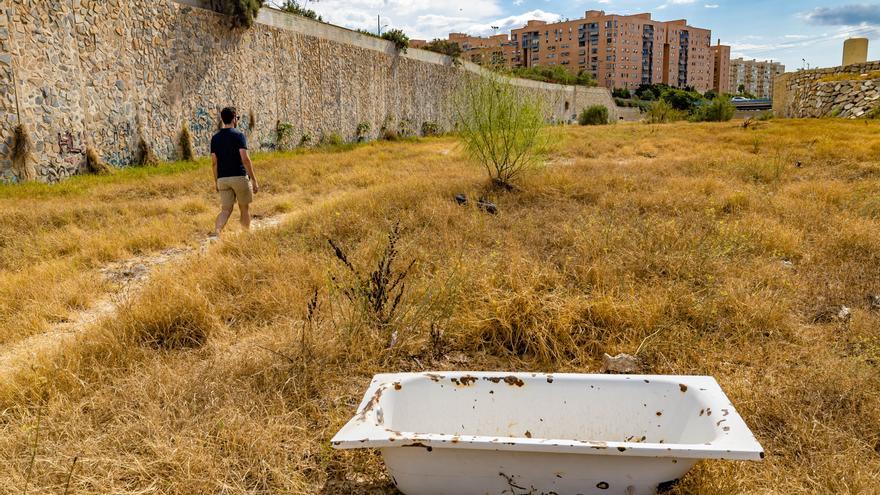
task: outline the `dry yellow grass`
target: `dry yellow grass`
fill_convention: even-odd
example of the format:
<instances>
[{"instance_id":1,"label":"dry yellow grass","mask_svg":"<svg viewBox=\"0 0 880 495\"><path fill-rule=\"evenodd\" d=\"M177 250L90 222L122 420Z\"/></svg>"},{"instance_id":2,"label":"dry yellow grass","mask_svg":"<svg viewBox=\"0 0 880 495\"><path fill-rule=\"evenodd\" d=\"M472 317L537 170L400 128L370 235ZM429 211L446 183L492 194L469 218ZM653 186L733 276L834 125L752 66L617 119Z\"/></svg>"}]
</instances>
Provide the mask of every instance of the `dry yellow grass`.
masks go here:
<instances>
[{"instance_id":1,"label":"dry yellow grass","mask_svg":"<svg viewBox=\"0 0 880 495\"><path fill-rule=\"evenodd\" d=\"M860 122L778 120L745 131L737 124L620 125L601 128L570 128L548 167L525 178L518 193L491 193L479 169L463 163L452 139L372 145L344 153L270 157L262 162L279 201L303 212L277 229L232 239L181 265L165 269L116 316L57 352L47 354L0 381L0 492L62 493L75 456L70 493L393 493L376 454L332 452L327 441L350 416L373 372L448 368L591 372L598 369L602 352L638 352L648 373L709 374L717 377L768 452L764 463L703 462L680 483L677 493L876 493L880 480L880 315L867 296L880 293L880 125ZM92 179L107 192L74 196L85 211L115 197L146 198L150 208L163 208L150 249L186 241L210 223L203 169L134 181L117 177ZM333 238L361 270L372 269L393 223L403 226L400 265L416 260L404 300L391 328L378 329L343 297L333 278L346 280L326 241ZM112 256L92 247L79 263L92 268L128 248L96 223L83 235L71 225L39 236L41 247L106 236ZM67 257L57 256L50 265L37 255L15 255L19 267L37 266L35 287L56 288L49 274L73 271ZM502 212L493 217L451 201L454 193L489 194ZM30 222L42 224L35 210L60 211L73 200L41 188ZM120 230L142 216L121 209ZM203 204L204 213L182 215L183 203ZM320 305L309 320L306 306L316 288ZM834 317L845 304L853 313L847 322ZM63 279L92 287L85 276ZM67 287L56 298L83 292ZM387 345L391 331L398 332L394 348ZM0 278L22 277L20 269Z\"/></svg>"}]
</instances>

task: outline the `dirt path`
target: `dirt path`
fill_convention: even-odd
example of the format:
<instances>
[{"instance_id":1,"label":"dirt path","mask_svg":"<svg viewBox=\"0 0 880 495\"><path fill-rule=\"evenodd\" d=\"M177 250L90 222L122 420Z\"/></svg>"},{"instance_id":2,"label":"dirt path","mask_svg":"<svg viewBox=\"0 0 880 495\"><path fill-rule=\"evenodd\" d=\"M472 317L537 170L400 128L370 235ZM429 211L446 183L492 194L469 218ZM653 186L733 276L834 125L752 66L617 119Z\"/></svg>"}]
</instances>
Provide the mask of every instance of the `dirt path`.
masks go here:
<instances>
[{"instance_id":1,"label":"dirt path","mask_svg":"<svg viewBox=\"0 0 880 495\"><path fill-rule=\"evenodd\" d=\"M196 246L178 247L167 249L157 254L134 257L126 260L110 263L99 270L102 275L110 284L112 289L97 300L88 308L73 313L64 321L51 326L48 330L11 344L0 353L0 376L13 371L17 367L31 362L38 356L48 350L64 343L106 318L114 316L123 303L132 297L136 296L145 285L156 268L176 263L195 255L204 253L217 241L206 238ZM251 226L252 230L263 230L276 227L299 212L293 212L263 218L255 217ZM226 239L241 235L241 231L225 233Z\"/></svg>"}]
</instances>

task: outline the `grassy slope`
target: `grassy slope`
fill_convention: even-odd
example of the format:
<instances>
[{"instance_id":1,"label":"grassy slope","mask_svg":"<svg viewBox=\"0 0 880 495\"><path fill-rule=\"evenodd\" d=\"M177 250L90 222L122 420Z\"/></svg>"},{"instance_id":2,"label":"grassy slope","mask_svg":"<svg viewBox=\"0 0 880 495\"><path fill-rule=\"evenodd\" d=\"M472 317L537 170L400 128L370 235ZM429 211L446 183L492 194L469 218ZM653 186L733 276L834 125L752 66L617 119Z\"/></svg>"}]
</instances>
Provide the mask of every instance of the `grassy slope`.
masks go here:
<instances>
[{"instance_id":1,"label":"grassy slope","mask_svg":"<svg viewBox=\"0 0 880 495\"><path fill-rule=\"evenodd\" d=\"M502 214L495 218L451 202L453 192L479 193L484 182L477 169L463 165L450 140L368 146L344 154L273 157L263 162L278 195L296 209L304 197L348 191L316 204L281 228L228 242L183 266L166 269L122 314L57 355L43 356L19 375L0 382L0 492L20 491L26 480L35 434L39 433L31 483L45 492L60 492L72 458L81 457L72 481L73 493L343 493L388 485L375 454L329 451L327 440L349 418L372 372L448 368L568 371L597 371L602 352L638 352L649 372L716 375L769 453L762 464L711 462L700 464L679 487L681 493L873 493L880 477L880 332L866 295L880 292L880 162L876 123L778 121L748 131L731 124L624 125L607 128L570 128L551 167L526 179L521 192L494 196ZM399 317L386 329L376 330L340 293L332 279L348 280L325 242L334 238L363 271L374 265L391 224L399 220L404 229L399 262L416 261ZM188 231L162 236L164 246L204 231L210 215L200 173L190 171L141 181L112 180L100 201L92 193L77 197L94 209L120 192L160 196L165 185L192 195L168 195L166 220L186 222ZM46 193L32 205L64 209L64 194ZM187 219L181 212L186 201L202 204L205 212ZM315 288L321 305L309 322L306 303ZM847 324L832 318L842 304L853 309ZM61 227L39 244L74 235ZM386 349L392 331L397 331L397 347ZM114 235L94 226L94 236ZM432 327L444 338L430 338Z\"/></svg>"}]
</instances>

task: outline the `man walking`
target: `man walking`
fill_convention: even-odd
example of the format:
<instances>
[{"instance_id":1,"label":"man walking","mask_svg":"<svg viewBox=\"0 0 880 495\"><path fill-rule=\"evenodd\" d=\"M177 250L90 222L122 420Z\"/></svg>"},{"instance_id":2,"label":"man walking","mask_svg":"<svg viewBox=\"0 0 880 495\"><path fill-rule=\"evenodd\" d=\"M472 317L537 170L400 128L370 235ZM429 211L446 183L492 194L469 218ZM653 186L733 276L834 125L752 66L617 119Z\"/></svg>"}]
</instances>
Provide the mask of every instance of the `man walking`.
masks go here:
<instances>
[{"instance_id":1,"label":"man walking","mask_svg":"<svg viewBox=\"0 0 880 495\"><path fill-rule=\"evenodd\" d=\"M252 202L254 194L258 193L259 187L253 169L252 163L249 156L246 136L236 128L239 118L234 107L226 107L221 112L221 117L224 127L214 135L211 141L211 153L216 190L220 193L221 208L212 237L219 236L232 213L235 203L239 205L241 226L247 230L250 226L250 219L249 206Z\"/></svg>"}]
</instances>

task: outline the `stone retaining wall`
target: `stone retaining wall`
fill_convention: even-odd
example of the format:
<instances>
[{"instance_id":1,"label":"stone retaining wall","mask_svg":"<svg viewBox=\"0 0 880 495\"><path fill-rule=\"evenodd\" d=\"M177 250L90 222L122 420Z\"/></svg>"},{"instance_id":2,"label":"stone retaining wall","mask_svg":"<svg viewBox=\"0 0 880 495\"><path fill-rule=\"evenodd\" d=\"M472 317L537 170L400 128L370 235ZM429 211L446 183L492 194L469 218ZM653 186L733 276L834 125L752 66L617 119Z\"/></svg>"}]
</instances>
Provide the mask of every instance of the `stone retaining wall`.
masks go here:
<instances>
[{"instance_id":1,"label":"stone retaining wall","mask_svg":"<svg viewBox=\"0 0 880 495\"><path fill-rule=\"evenodd\" d=\"M131 165L141 136L164 160L176 158L178 138L184 123L192 130L197 153L207 154L210 137L217 127L219 107L234 105L240 110L253 149L268 150L277 148L277 122L291 123L294 129L286 139L294 146L305 139L313 143L333 133L353 141L359 124L368 123L375 139L384 125L417 134L426 121L448 131L452 126L451 99L463 81L484 71L477 66L413 48L400 55L390 42L266 8L250 30L231 30L228 18L198 7L200 0L4 0L0 7L0 181L19 181L21 174L11 168L10 151L13 129L21 121L29 132L35 148L33 164L40 180L53 182L81 171L86 146L94 146L106 162L119 167ZM515 79L517 85L545 100L549 119L568 121L584 107L598 103L607 106L616 120L616 110L609 92L603 88L570 87Z\"/></svg>"},{"instance_id":2,"label":"stone retaining wall","mask_svg":"<svg viewBox=\"0 0 880 495\"><path fill-rule=\"evenodd\" d=\"M789 118L819 118L823 117L860 118L880 107L880 79L877 74L880 69L880 61L871 62L840 67L793 72L777 77L774 88L774 111L777 116ZM822 81L832 77L836 80Z\"/></svg>"}]
</instances>

